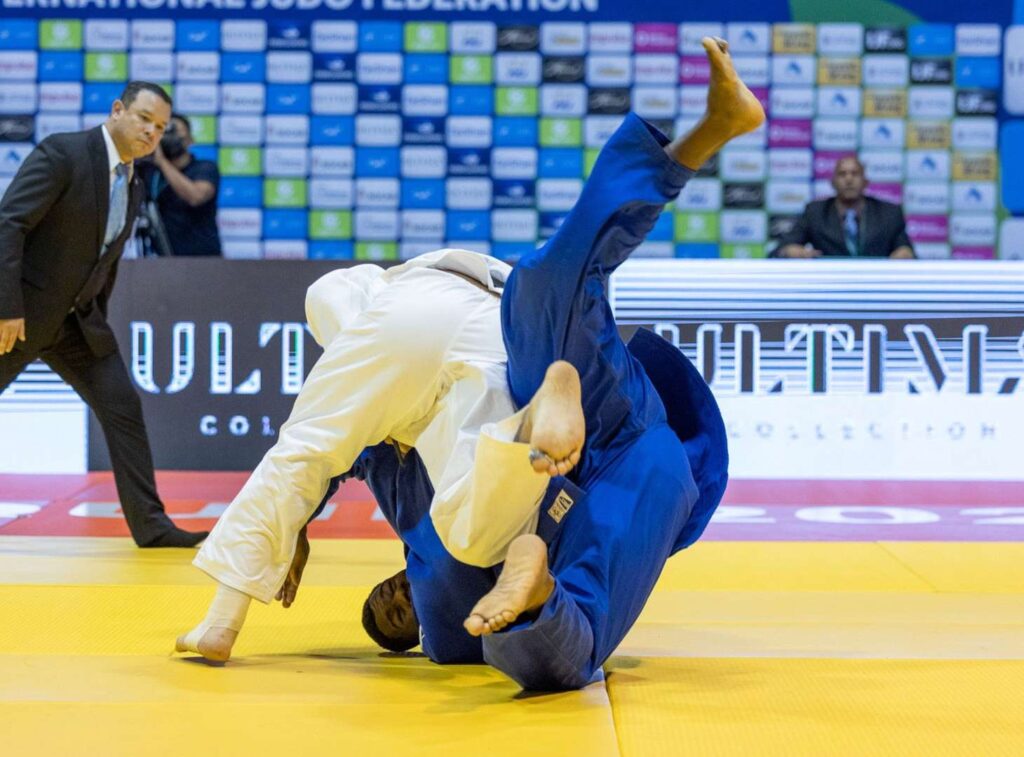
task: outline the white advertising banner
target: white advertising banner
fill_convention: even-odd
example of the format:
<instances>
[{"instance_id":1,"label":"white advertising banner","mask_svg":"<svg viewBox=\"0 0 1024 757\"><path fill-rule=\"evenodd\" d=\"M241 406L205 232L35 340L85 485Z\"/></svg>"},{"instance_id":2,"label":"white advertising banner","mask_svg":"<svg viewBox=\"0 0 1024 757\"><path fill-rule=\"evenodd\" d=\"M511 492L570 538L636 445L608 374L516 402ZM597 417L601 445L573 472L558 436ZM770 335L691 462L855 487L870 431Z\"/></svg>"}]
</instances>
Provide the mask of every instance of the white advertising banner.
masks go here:
<instances>
[{"instance_id":1,"label":"white advertising banner","mask_svg":"<svg viewBox=\"0 0 1024 757\"><path fill-rule=\"evenodd\" d=\"M1016 263L919 261L900 268L887 261L751 261L741 266L723 261L629 261L613 278L613 308L621 327L650 327L678 345L708 381L720 405L729 435L731 476L738 478L812 479L1020 480L1024 429L1024 267Z\"/></svg>"}]
</instances>

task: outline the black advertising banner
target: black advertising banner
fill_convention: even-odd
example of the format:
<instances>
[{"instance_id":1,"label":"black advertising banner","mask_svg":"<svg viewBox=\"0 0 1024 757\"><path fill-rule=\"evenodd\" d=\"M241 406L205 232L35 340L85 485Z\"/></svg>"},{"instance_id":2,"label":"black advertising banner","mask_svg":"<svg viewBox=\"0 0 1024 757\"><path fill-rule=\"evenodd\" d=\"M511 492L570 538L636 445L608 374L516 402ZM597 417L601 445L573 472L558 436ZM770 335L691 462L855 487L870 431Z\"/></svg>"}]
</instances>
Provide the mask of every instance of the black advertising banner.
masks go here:
<instances>
[{"instance_id":1,"label":"black advertising banner","mask_svg":"<svg viewBox=\"0 0 1024 757\"><path fill-rule=\"evenodd\" d=\"M134 385L140 395L157 469L244 470L253 468L276 439L279 428L286 419L303 380L321 352L305 324L304 299L307 287L323 274L347 264L334 261L238 261L166 258L122 261L109 316ZM91 416L89 432L89 469L110 469L109 457L98 422Z\"/></svg>"},{"instance_id":2,"label":"black advertising banner","mask_svg":"<svg viewBox=\"0 0 1024 757\"><path fill-rule=\"evenodd\" d=\"M1024 272L1019 264L972 261L815 260L811 261L690 261L629 260L616 273L609 288L613 311L624 333L645 325L680 347L709 383L726 419L734 476L753 478L933 478L1015 480L1024 443ZM304 297L308 285L337 266L331 262L187 260L174 258L124 262L112 303L112 322L132 378L141 396L157 469L251 470L277 437L305 377L320 353L304 322ZM103 437L94 423L90 433L90 468L109 466Z\"/></svg>"}]
</instances>

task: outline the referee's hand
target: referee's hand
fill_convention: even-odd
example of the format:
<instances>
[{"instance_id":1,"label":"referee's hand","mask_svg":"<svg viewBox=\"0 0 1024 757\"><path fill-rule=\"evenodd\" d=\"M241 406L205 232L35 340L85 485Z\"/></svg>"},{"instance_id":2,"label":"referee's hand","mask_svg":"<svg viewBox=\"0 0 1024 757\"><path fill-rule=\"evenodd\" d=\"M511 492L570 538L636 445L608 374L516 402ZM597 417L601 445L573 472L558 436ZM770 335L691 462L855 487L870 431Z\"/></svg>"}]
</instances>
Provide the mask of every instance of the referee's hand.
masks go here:
<instances>
[{"instance_id":1,"label":"referee's hand","mask_svg":"<svg viewBox=\"0 0 1024 757\"><path fill-rule=\"evenodd\" d=\"M18 318L16 319L0 319L0 355L4 355L13 350L16 340L25 341L25 322L24 318Z\"/></svg>"}]
</instances>

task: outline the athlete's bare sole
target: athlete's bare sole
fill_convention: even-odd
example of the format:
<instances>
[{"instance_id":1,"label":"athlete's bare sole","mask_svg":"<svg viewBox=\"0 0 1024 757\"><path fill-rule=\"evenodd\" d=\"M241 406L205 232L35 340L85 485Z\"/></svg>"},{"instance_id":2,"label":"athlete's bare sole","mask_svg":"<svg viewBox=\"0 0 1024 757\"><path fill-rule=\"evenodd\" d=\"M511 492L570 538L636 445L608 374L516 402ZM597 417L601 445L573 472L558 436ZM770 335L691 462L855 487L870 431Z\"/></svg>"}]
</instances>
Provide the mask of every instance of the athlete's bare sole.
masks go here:
<instances>
[{"instance_id":1,"label":"athlete's bare sole","mask_svg":"<svg viewBox=\"0 0 1024 757\"><path fill-rule=\"evenodd\" d=\"M554 580L548 570L547 547L541 538L534 534L524 534L511 541L501 574L494 588L477 603L463 625L472 636L488 635L502 630L523 614L539 610L550 596L554 588Z\"/></svg>"},{"instance_id":2,"label":"athlete's bare sole","mask_svg":"<svg viewBox=\"0 0 1024 757\"><path fill-rule=\"evenodd\" d=\"M531 449L530 459L535 471L553 476L566 474L579 462L585 435L585 424L581 402L581 390L578 371L567 361L556 361L549 366L542 384L530 402L517 436L517 441L528 442Z\"/></svg>"},{"instance_id":3,"label":"athlete's bare sole","mask_svg":"<svg viewBox=\"0 0 1024 757\"><path fill-rule=\"evenodd\" d=\"M728 51L728 42L718 38L704 37L702 43L710 64L710 79L706 112L696 126L687 133L673 141L666 149L680 164L696 170L722 148L729 140L758 128L765 120L764 110L758 100L738 76Z\"/></svg>"}]
</instances>

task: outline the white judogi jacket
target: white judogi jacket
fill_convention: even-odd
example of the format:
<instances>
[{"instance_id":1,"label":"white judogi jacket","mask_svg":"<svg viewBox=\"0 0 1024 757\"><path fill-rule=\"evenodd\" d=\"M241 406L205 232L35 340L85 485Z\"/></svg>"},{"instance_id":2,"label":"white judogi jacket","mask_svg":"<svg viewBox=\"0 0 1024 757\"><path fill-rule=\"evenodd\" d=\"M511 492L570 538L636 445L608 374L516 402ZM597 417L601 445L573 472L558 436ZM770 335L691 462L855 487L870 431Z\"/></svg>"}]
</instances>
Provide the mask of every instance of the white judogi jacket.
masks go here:
<instances>
[{"instance_id":1,"label":"white judogi jacket","mask_svg":"<svg viewBox=\"0 0 1024 757\"><path fill-rule=\"evenodd\" d=\"M506 384L506 356L500 327L500 292L510 268L499 260L463 250L443 249L386 270L372 264L330 272L313 284L307 294L306 313L312 333L324 351L305 382L276 444L269 451L214 528L193 562L217 580L268 603L284 581L294 551L297 534L321 501L331 478L349 470L363 449L389 439L418 451L436 492L429 514L442 541L457 560L486 567L502 561L510 539L536 529L537 507L550 479L530 467L528 445L512 441L520 423ZM448 272L457 272L479 283L474 284Z\"/></svg>"}]
</instances>

